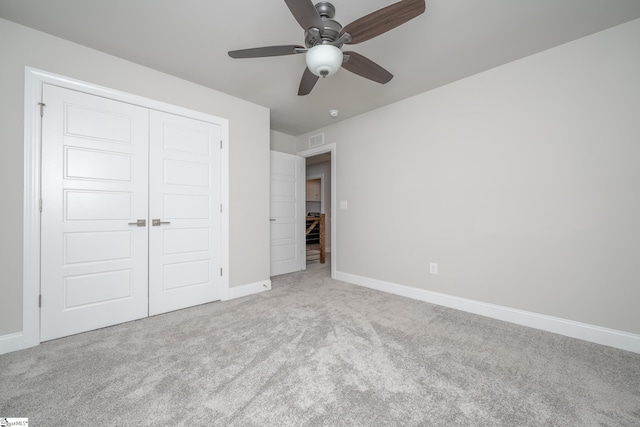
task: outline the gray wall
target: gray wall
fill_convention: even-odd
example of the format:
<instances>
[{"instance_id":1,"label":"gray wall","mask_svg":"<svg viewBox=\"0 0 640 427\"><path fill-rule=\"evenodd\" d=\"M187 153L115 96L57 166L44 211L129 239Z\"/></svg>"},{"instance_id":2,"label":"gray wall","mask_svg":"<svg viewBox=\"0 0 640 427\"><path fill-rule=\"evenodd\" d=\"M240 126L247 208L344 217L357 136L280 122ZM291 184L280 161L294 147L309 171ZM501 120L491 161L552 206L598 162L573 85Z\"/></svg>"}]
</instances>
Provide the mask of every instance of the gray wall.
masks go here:
<instances>
[{"instance_id":1,"label":"gray wall","mask_svg":"<svg viewBox=\"0 0 640 427\"><path fill-rule=\"evenodd\" d=\"M270 146L271 150L272 150L289 154L296 154L296 145L297 141L296 137L277 131L271 130L270 133Z\"/></svg>"},{"instance_id":2,"label":"gray wall","mask_svg":"<svg viewBox=\"0 0 640 427\"><path fill-rule=\"evenodd\" d=\"M229 119L230 145L229 175L230 189L230 285L236 286L269 280L269 117L268 109L103 53L0 19L0 196L0 298L2 309L0 324L0 335L22 331L22 244L24 139L23 135L24 87L25 65L107 87L177 105Z\"/></svg>"},{"instance_id":3,"label":"gray wall","mask_svg":"<svg viewBox=\"0 0 640 427\"><path fill-rule=\"evenodd\" d=\"M298 137L298 150L305 150L308 136L324 130L326 139L337 142L337 200L348 200L348 210L337 210L337 267L342 272L634 333L640 333L640 74L640 19L514 62L397 103ZM439 263L439 275L429 275L429 262Z\"/></svg>"}]
</instances>

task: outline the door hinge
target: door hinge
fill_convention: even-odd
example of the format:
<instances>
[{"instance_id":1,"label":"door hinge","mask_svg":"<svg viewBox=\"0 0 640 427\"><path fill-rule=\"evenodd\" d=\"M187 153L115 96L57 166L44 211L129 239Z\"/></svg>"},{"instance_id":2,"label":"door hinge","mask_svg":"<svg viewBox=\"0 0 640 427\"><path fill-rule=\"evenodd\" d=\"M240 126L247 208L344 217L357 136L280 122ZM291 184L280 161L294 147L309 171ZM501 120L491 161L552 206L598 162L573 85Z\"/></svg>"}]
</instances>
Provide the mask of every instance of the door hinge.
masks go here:
<instances>
[{"instance_id":1,"label":"door hinge","mask_svg":"<svg viewBox=\"0 0 640 427\"><path fill-rule=\"evenodd\" d=\"M220 204L220 211L222 214L223 210L223 206L224 205Z\"/></svg>"},{"instance_id":2,"label":"door hinge","mask_svg":"<svg viewBox=\"0 0 640 427\"><path fill-rule=\"evenodd\" d=\"M41 197L39 200L39 211L42 212L43 208L43 203Z\"/></svg>"},{"instance_id":3,"label":"door hinge","mask_svg":"<svg viewBox=\"0 0 640 427\"><path fill-rule=\"evenodd\" d=\"M224 141L220 140L220 149L223 149L223 142Z\"/></svg>"},{"instance_id":4,"label":"door hinge","mask_svg":"<svg viewBox=\"0 0 640 427\"><path fill-rule=\"evenodd\" d=\"M223 276L223 270L224 269L220 268L220 276Z\"/></svg>"},{"instance_id":5,"label":"door hinge","mask_svg":"<svg viewBox=\"0 0 640 427\"><path fill-rule=\"evenodd\" d=\"M39 298L39 302L38 300L39 308L43 307L42 306L42 296L40 293Z\"/></svg>"},{"instance_id":6,"label":"door hinge","mask_svg":"<svg viewBox=\"0 0 640 427\"><path fill-rule=\"evenodd\" d=\"M44 108L46 105L45 103L39 102L38 104L40 108L40 116L43 117L43 112Z\"/></svg>"}]
</instances>

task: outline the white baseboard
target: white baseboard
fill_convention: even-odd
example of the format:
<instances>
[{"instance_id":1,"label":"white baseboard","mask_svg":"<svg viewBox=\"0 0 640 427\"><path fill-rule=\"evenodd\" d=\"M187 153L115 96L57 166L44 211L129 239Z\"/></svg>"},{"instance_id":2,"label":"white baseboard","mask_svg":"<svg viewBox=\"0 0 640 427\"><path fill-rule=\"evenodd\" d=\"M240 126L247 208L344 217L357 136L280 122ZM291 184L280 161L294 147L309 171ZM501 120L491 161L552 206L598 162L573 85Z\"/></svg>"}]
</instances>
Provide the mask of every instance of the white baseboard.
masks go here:
<instances>
[{"instance_id":1,"label":"white baseboard","mask_svg":"<svg viewBox=\"0 0 640 427\"><path fill-rule=\"evenodd\" d=\"M24 347L23 336L23 332L8 334L0 336L0 354L3 354L23 349Z\"/></svg>"},{"instance_id":2,"label":"white baseboard","mask_svg":"<svg viewBox=\"0 0 640 427\"><path fill-rule=\"evenodd\" d=\"M454 296L445 294L368 278L348 273L336 271L334 279L361 286L434 304L513 323L562 335L612 347L640 354L640 335L550 316Z\"/></svg>"},{"instance_id":3,"label":"white baseboard","mask_svg":"<svg viewBox=\"0 0 640 427\"><path fill-rule=\"evenodd\" d=\"M266 291L271 290L271 281L267 280L239 286L229 288L229 299L233 299L242 297Z\"/></svg>"}]
</instances>

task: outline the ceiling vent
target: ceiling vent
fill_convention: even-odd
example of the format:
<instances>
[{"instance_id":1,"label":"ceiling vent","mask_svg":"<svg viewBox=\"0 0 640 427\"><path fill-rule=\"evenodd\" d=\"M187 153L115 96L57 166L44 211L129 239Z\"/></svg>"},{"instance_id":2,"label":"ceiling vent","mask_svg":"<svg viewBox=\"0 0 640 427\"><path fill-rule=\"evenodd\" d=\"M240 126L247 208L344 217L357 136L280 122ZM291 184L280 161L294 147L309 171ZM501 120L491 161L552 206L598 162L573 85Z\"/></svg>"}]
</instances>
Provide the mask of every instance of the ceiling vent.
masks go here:
<instances>
[{"instance_id":1,"label":"ceiling vent","mask_svg":"<svg viewBox=\"0 0 640 427\"><path fill-rule=\"evenodd\" d=\"M321 134L314 135L309 137L309 147L311 148L316 147L322 145L324 145L324 133L319 133Z\"/></svg>"}]
</instances>

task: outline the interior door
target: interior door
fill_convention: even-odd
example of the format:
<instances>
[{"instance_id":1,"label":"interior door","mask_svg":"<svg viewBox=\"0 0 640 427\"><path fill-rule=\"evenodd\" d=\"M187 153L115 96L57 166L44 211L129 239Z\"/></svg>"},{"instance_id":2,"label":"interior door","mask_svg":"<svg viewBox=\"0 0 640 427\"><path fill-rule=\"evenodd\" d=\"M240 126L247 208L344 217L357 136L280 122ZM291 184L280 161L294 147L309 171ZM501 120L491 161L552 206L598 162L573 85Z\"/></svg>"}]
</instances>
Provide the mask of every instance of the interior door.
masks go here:
<instances>
[{"instance_id":1,"label":"interior door","mask_svg":"<svg viewBox=\"0 0 640 427\"><path fill-rule=\"evenodd\" d=\"M304 158L275 151L271 151L270 221L271 259L271 276L303 270L304 266L304 179Z\"/></svg>"},{"instance_id":2,"label":"interior door","mask_svg":"<svg viewBox=\"0 0 640 427\"><path fill-rule=\"evenodd\" d=\"M41 262L41 341L48 340L147 316L148 250L148 228L146 223L148 211L148 110L132 105L45 84L43 90L43 102L46 108L42 123L42 171Z\"/></svg>"},{"instance_id":3,"label":"interior door","mask_svg":"<svg viewBox=\"0 0 640 427\"><path fill-rule=\"evenodd\" d=\"M219 125L156 111L150 111L150 186L149 287L149 314L152 315L221 299L221 250L220 193L221 129Z\"/></svg>"}]
</instances>

